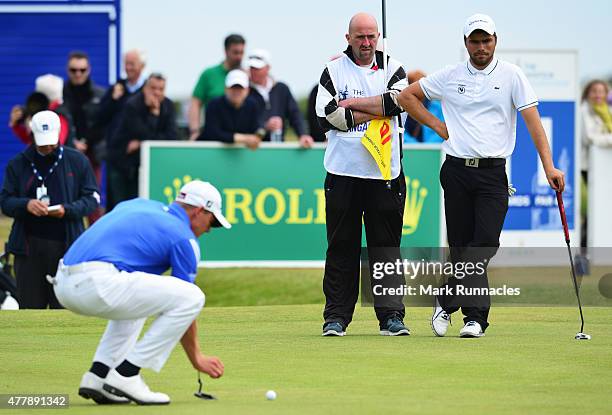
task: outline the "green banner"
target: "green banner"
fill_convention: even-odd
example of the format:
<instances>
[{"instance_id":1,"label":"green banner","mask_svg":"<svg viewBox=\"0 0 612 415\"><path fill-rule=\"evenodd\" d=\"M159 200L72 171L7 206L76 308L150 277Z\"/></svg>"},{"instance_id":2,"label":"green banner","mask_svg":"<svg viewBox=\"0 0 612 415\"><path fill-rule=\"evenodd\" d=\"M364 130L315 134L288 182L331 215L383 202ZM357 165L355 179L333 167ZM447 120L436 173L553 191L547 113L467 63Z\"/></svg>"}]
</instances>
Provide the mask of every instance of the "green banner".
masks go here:
<instances>
[{"instance_id":1,"label":"green banner","mask_svg":"<svg viewBox=\"0 0 612 415\"><path fill-rule=\"evenodd\" d=\"M168 203L172 202L182 185L192 180L198 179L211 182L219 189L223 197L223 212L233 226L231 230L216 229L200 239L202 257L207 261L298 261L324 260L327 245L325 227L325 199L323 187L325 172L323 165L324 147L307 150L286 146L265 145L255 151L238 147L199 143L177 143L173 144L149 142L144 147L140 195ZM440 186L438 180L440 161L440 150L436 148L414 149L404 149L404 168L407 184L406 206L404 220L402 246L440 246Z\"/></svg>"}]
</instances>

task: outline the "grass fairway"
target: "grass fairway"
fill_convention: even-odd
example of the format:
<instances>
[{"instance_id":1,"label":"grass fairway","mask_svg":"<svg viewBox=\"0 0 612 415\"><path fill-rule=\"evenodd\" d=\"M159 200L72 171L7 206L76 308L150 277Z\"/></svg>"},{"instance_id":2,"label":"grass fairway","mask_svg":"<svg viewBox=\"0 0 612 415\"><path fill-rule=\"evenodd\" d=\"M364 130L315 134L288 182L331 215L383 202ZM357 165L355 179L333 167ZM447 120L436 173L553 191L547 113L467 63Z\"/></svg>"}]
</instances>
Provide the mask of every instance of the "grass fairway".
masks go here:
<instances>
[{"instance_id":1,"label":"grass fairway","mask_svg":"<svg viewBox=\"0 0 612 415\"><path fill-rule=\"evenodd\" d=\"M70 393L70 414L120 414L129 413L206 414L429 413L561 414L568 413L612 413L612 402L609 395L612 382L612 309L586 308L587 332L593 335L593 340L580 342L573 339L578 327L577 309L568 307L545 308L494 307L491 314L492 325L484 339L457 339L461 320L456 319L446 338L434 338L429 328L427 308L410 309L406 321L414 333L411 337L392 338L379 336L373 310L357 307L355 320L345 338L321 338L321 305L290 305L286 306L206 307L200 318L200 334L205 352L221 356L226 366L226 375L217 381L205 380L205 389L218 396L219 401L205 402L192 397L196 387L196 376L179 345L160 374L145 370L143 375L152 389L169 393L173 403L167 407L143 408L135 405L102 407L82 399L76 394L81 375L87 368L105 324L102 320L78 316L67 311L35 311L3 312L0 319L1 359L0 393ZM277 401L265 401L264 394L270 388L278 393ZM19 409L2 413L33 413ZM50 410L35 411L42 414Z\"/></svg>"}]
</instances>

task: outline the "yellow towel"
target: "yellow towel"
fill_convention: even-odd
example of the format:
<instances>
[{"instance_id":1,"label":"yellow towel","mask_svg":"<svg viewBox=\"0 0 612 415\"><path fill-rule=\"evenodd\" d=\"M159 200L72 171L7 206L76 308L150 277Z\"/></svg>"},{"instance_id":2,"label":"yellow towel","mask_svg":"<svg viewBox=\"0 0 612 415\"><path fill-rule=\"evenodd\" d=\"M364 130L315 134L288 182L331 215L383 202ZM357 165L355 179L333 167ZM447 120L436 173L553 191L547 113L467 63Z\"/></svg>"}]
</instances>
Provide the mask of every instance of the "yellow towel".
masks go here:
<instances>
[{"instance_id":1,"label":"yellow towel","mask_svg":"<svg viewBox=\"0 0 612 415\"><path fill-rule=\"evenodd\" d=\"M384 180L391 180L391 174L392 130L391 118L384 118L382 119L375 119L371 121L361 140L362 144L372 156L377 164Z\"/></svg>"}]
</instances>

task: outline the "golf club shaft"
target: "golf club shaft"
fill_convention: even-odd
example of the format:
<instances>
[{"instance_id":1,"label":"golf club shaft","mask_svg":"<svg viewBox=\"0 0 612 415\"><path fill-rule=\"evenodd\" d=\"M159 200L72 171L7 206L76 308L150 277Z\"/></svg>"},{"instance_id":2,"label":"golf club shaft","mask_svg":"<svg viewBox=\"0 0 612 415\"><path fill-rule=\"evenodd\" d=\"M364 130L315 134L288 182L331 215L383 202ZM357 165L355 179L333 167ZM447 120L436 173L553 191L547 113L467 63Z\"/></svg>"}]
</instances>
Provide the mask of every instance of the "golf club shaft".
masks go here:
<instances>
[{"instance_id":1,"label":"golf club shaft","mask_svg":"<svg viewBox=\"0 0 612 415\"><path fill-rule=\"evenodd\" d=\"M384 75L383 83L383 87L386 91L387 74L388 68L388 61L387 63L388 55L387 35L386 20L386 0L382 0L382 34L383 38L382 42L383 56L383 71Z\"/></svg>"},{"instance_id":2,"label":"golf club shaft","mask_svg":"<svg viewBox=\"0 0 612 415\"><path fill-rule=\"evenodd\" d=\"M581 321L581 327L580 331L582 334L584 327L584 319L582 310L580 297L579 293L579 289L577 283L574 267L573 259L570 246L568 242L567 244L568 252L570 260L573 282L577 299L578 303Z\"/></svg>"},{"instance_id":3,"label":"golf club shaft","mask_svg":"<svg viewBox=\"0 0 612 415\"><path fill-rule=\"evenodd\" d=\"M382 0L382 19L383 39L386 39L387 35L386 26L386 0Z\"/></svg>"},{"instance_id":4,"label":"golf club shaft","mask_svg":"<svg viewBox=\"0 0 612 415\"><path fill-rule=\"evenodd\" d=\"M570 261L572 277L573 282L578 303L581 321L581 327L580 331L582 334L584 327L584 320L579 292L579 290L575 273L575 269L571 250L570 246L570 242L569 231L563 202L562 193L557 190L556 195L561 219L564 231L565 239L568 251Z\"/></svg>"}]
</instances>

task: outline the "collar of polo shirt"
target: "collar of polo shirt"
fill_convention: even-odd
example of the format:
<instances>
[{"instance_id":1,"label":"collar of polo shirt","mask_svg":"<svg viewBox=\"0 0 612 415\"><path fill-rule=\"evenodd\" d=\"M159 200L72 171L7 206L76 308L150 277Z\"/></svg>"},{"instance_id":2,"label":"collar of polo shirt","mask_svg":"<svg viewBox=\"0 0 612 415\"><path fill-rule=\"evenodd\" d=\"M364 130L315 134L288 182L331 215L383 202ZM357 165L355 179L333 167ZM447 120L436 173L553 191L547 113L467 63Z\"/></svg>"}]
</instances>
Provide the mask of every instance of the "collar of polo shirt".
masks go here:
<instances>
[{"instance_id":1,"label":"collar of polo shirt","mask_svg":"<svg viewBox=\"0 0 612 415\"><path fill-rule=\"evenodd\" d=\"M487 67L481 70L478 69L473 66L469 58L467 61L467 69L471 75L478 75L476 74L488 75L492 73L498 65L498 61L497 57L494 57Z\"/></svg>"}]
</instances>

